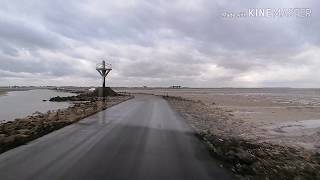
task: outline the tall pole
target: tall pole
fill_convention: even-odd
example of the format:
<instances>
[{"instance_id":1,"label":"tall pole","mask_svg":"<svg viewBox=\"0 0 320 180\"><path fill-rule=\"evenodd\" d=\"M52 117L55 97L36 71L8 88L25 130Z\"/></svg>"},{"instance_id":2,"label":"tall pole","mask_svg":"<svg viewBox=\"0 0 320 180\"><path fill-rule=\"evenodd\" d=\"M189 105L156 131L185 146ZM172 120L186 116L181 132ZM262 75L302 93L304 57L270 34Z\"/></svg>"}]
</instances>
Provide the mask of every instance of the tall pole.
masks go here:
<instances>
[{"instance_id":1,"label":"tall pole","mask_svg":"<svg viewBox=\"0 0 320 180\"><path fill-rule=\"evenodd\" d=\"M97 65L96 69L102 77L103 82L102 86L103 96L104 98L104 93L106 85L106 80L105 82L106 77L108 74L112 69L110 64L109 63L106 67L106 64L104 60L103 59L102 63Z\"/></svg>"},{"instance_id":2,"label":"tall pole","mask_svg":"<svg viewBox=\"0 0 320 180\"><path fill-rule=\"evenodd\" d=\"M104 90L105 86L105 82L106 72L105 68L106 70L105 66L105 62L103 59L102 64L103 68L102 72L103 76L102 75L103 81L103 86L102 86Z\"/></svg>"}]
</instances>

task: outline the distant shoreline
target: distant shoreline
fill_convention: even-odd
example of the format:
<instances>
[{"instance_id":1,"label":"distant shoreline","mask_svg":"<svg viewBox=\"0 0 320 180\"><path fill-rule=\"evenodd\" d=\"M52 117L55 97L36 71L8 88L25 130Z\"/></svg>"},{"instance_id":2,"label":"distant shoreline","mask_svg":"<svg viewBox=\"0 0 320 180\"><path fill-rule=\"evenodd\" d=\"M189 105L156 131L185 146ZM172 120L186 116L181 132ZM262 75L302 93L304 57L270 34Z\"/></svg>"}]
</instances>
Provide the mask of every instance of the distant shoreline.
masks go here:
<instances>
[{"instance_id":1,"label":"distant shoreline","mask_svg":"<svg viewBox=\"0 0 320 180\"><path fill-rule=\"evenodd\" d=\"M0 87L0 92L5 91L7 92L12 91L25 91L30 90L39 89L41 88L37 88L23 87L16 87L18 88L10 87Z\"/></svg>"}]
</instances>

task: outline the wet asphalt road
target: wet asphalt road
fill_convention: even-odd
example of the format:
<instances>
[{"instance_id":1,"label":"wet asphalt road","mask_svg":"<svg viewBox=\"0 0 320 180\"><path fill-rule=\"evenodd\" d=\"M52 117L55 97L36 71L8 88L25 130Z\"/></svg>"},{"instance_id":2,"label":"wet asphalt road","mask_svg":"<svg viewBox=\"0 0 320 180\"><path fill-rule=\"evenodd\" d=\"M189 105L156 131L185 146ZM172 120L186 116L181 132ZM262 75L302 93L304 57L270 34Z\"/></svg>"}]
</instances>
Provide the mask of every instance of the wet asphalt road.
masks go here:
<instances>
[{"instance_id":1,"label":"wet asphalt road","mask_svg":"<svg viewBox=\"0 0 320 180\"><path fill-rule=\"evenodd\" d=\"M196 180L215 179L233 179L230 172L220 167L218 163L211 157L205 146L194 136L193 132L176 112L172 110L166 101L159 97L144 95L138 95L133 99L125 102L59 130L49 134L32 142L9 151L0 155L0 180L7 180L41 180L75 179L84 180L104 179L117 180L153 180L160 179L185 180L192 179Z\"/></svg>"}]
</instances>

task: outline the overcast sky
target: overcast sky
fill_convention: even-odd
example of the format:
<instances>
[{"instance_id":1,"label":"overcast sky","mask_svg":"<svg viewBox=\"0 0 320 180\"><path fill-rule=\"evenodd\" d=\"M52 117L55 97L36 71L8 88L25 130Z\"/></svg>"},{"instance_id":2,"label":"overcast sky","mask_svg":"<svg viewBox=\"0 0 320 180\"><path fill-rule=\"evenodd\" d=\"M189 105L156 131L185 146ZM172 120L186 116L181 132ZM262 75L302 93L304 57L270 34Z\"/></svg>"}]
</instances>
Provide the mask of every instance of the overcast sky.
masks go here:
<instances>
[{"instance_id":1,"label":"overcast sky","mask_svg":"<svg viewBox=\"0 0 320 180\"><path fill-rule=\"evenodd\" d=\"M248 1L196 0L143 0L139 1L127 0L56 0L52 1L38 0L1 0L0 11L0 86L15 85L59 85L96 86L102 84L99 75L95 70L96 63L103 59L112 64L113 68L107 79L108 86L162 86L179 85L193 87L306 87L320 87L320 22L320 1L296 0L279 1L279 0ZM232 18L223 16L225 12L246 12L251 8L310 8L312 12L310 17L252 17Z\"/></svg>"}]
</instances>

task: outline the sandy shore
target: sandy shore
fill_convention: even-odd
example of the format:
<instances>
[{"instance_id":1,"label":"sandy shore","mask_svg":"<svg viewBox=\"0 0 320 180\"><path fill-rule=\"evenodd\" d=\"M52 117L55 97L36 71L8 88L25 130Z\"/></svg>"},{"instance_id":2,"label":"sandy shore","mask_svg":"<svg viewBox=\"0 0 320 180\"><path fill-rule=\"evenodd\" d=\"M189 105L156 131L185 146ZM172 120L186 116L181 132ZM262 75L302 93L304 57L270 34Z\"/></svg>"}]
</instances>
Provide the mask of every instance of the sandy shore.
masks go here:
<instances>
[{"instance_id":1,"label":"sandy shore","mask_svg":"<svg viewBox=\"0 0 320 180\"><path fill-rule=\"evenodd\" d=\"M253 95L249 96L237 95L210 95L212 96L199 95L190 97L186 95L181 95L183 97L195 100L199 100L205 103L210 107L213 106L221 108L233 115L233 122L242 124L240 131L242 130L242 136L249 136L247 137L264 143L265 141L279 144L284 144L292 146L301 147L311 150L318 151L320 150L320 134L318 133L320 130L320 108L318 105L302 104L285 97L281 98L264 96L259 96ZM250 127L250 133L243 127Z\"/></svg>"}]
</instances>

